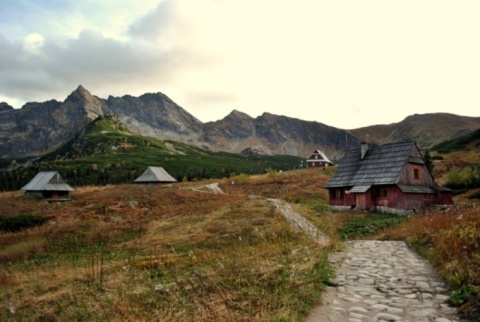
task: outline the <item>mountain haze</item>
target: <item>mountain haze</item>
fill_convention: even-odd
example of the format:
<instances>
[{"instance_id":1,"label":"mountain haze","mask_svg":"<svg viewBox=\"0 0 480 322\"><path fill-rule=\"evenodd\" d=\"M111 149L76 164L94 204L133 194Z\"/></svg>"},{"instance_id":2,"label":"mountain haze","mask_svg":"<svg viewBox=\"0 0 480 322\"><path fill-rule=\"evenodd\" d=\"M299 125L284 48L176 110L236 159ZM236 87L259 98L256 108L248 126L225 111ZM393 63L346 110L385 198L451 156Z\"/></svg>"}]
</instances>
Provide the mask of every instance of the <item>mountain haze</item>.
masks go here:
<instances>
[{"instance_id":1,"label":"mountain haze","mask_svg":"<svg viewBox=\"0 0 480 322\"><path fill-rule=\"evenodd\" d=\"M379 144L406 139L415 139L421 148L427 148L446 140L470 133L480 127L480 117L467 117L443 113L439 113L409 116L401 122L387 125L377 125L351 130L338 129L318 122L313 122L267 113L255 118L236 110L219 121L203 123L193 116L163 93L147 93L137 97L128 95L103 99L93 95L81 85L62 102L54 100L41 103L34 102L25 104L21 109L15 109L6 103L0 103L0 158L14 158L43 155L58 148L80 133L87 125L99 116L112 112L133 133L158 139L179 141L213 151L222 151L238 153L244 152L271 155L281 154L306 157L315 149L321 149L333 160L340 159L346 149L356 146L362 141Z\"/></svg>"}]
</instances>

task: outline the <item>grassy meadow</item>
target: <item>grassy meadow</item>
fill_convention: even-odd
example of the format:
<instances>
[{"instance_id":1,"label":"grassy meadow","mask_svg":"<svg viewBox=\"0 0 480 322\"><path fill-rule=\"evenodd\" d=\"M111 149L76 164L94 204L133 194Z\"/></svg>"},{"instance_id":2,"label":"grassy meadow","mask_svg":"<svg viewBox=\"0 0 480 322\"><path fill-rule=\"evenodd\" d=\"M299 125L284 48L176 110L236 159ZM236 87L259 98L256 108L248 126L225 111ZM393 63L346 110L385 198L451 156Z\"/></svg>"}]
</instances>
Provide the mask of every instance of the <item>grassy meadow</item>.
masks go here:
<instances>
[{"instance_id":1,"label":"grassy meadow","mask_svg":"<svg viewBox=\"0 0 480 322\"><path fill-rule=\"evenodd\" d=\"M435 208L407 217L366 213L332 212L328 209L327 191L321 188L329 180L334 168L322 170L296 170L255 175L238 174L214 181L184 182L163 189L125 184L81 187L71 194L72 202L52 203L26 198L18 191L0 193L0 247L0 320L13 321L302 321L320 301L321 294L333 275L327 259L330 253L341 249L343 239L367 238L404 240L431 261L450 287L452 302L461 312L477 318L480 262L480 205L477 199L470 199L460 195L455 197L456 206ZM291 203L296 210L331 237L333 243L328 247L321 247L301 233L294 232L280 213L264 198L280 198ZM225 194L211 194L204 185L216 181Z\"/></svg>"}]
</instances>

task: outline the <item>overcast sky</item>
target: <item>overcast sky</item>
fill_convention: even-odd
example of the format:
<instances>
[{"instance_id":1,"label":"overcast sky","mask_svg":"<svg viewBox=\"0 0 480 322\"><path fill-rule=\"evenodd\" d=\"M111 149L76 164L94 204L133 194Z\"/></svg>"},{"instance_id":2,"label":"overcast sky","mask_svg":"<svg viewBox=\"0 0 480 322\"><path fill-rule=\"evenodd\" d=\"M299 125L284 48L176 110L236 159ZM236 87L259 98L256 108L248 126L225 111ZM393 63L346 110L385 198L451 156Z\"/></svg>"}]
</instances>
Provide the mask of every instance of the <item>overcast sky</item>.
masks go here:
<instances>
[{"instance_id":1,"label":"overcast sky","mask_svg":"<svg viewBox=\"0 0 480 322\"><path fill-rule=\"evenodd\" d=\"M274 0L81 0L0 0L0 100L18 108L28 101L64 100L80 83L93 94L100 97L131 95L137 96L149 92L162 92L203 122L219 120L235 109L256 117L265 112L318 122L344 129L397 122L414 113L446 112L468 116L480 117L480 1L433 1L307 0L292 1Z\"/></svg>"}]
</instances>

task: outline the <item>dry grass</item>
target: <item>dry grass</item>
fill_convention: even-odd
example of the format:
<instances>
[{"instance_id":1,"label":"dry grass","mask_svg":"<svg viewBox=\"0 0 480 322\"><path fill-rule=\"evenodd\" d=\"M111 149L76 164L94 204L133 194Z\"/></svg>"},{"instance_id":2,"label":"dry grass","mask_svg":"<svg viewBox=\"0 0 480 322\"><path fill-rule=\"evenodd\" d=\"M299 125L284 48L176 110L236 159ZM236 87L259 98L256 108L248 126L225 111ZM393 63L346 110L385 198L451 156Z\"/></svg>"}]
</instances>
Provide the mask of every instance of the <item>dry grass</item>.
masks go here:
<instances>
[{"instance_id":1,"label":"dry grass","mask_svg":"<svg viewBox=\"0 0 480 322\"><path fill-rule=\"evenodd\" d=\"M0 320L75 321L275 321L280 320L301 321L318 301L323 284L330 277L326 260L328 250L320 247L302 235L293 232L283 218L269 202L247 197L255 191L262 196L262 186L270 197L294 196L296 190L304 201L312 201L317 197L313 192L324 179L322 173L315 174L318 180L311 179L312 173L300 172L253 177L251 187L223 195L183 189L188 184L179 184L180 188L166 189L150 188L128 185L82 188L71 194L73 202L57 204L24 198L18 193L1 193L0 217L31 213L50 219L42 226L13 233L0 234L0 297L3 304L0 310ZM221 186L228 184L226 178Z\"/></svg>"},{"instance_id":2,"label":"dry grass","mask_svg":"<svg viewBox=\"0 0 480 322\"><path fill-rule=\"evenodd\" d=\"M0 320L39 321L151 321L301 321L318 302L324 284L330 273L326 259L329 252L342 246L337 237L340 227L353 218L358 219L368 215L355 213L333 213L327 209L327 192L321 188L328 179L331 169L290 171L249 177L241 175L219 181L220 187L228 194L212 194L199 187L212 182L180 183L174 188L162 189L129 185L81 188L72 193L73 202L56 204L24 198L19 192L1 193L0 217L31 213L48 218L47 224L15 233L1 233L0 238L0 296L2 304ZM453 291L478 289L480 264L479 205L464 197L456 196L455 207L439 208L410 217L407 223L382 230L375 238L405 240L432 261L444 279L450 283ZM292 203L293 208L330 236L334 243L329 249L321 248L301 234L294 233L273 205L261 198L252 196L286 199ZM471 296L464 305L474 307Z\"/></svg>"}]
</instances>

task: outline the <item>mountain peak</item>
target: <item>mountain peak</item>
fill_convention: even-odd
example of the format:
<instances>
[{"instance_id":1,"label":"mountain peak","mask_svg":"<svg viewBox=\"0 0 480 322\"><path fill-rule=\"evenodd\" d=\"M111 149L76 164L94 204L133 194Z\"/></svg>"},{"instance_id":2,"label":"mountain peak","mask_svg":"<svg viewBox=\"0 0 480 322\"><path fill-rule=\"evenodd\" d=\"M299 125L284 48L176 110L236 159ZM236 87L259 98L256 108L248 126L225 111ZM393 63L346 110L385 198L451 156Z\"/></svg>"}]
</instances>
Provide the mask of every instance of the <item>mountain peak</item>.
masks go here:
<instances>
[{"instance_id":1,"label":"mountain peak","mask_svg":"<svg viewBox=\"0 0 480 322\"><path fill-rule=\"evenodd\" d=\"M88 92L81 84L77 87L76 91L81 92Z\"/></svg>"},{"instance_id":2,"label":"mountain peak","mask_svg":"<svg viewBox=\"0 0 480 322\"><path fill-rule=\"evenodd\" d=\"M227 119L253 119L248 114L241 112L235 109L234 109L224 118Z\"/></svg>"},{"instance_id":3,"label":"mountain peak","mask_svg":"<svg viewBox=\"0 0 480 322\"><path fill-rule=\"evenodd\" d=\"M14 108L7 103L5 102L0 102L0 111L2 111L13 110Z\"/></svg>"},{"instance_id":4,"label":"mountain peak","mask_svg":"<svg viewBox=\"0 0 480 322\"><path fill-rule=\"evenodd\" d=\"M70 102L74 103L84 101L89 101L93 99L93 98L92 94L81 85L79 85L76 90L75 90L69 95L65 101L66 102Z\"/></svg>"}]
</instances>

